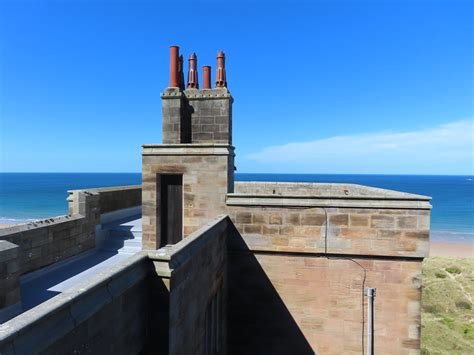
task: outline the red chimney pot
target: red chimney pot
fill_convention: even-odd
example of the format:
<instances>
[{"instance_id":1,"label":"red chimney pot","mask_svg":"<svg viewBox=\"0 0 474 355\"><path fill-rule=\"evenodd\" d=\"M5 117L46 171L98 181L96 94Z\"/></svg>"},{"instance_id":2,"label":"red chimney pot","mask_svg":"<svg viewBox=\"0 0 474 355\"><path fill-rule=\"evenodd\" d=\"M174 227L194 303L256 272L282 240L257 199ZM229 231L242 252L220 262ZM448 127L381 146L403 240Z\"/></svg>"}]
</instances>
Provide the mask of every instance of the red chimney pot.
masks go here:
<instances>
[{"instance_id":1,"label":"red chimney pot","mask_svg":"<svg viewBox=\"0 0 474 355\"><path fill-rule=\"evenodd\" d=\"M179 87L178 63L179 59L179 47L177 46L170 46L170 82L169 86L172 87Z\"/></svg>"},{"instance_id":2,"label":"red chimney pot","mask_svg":"<svg viewBox=\"0 0 474 355\"><path fill-rule=\"evenodd\" d=\"M203 89L211 89L211 66L204 66L202 67L203 73Z\"/></svg>"},{"instance_id":3,"label":"red chimney pot","mask_svg":"<svg viewBox=\"0 0 474 355\"><path fill-rule=\"evenodd\" d=\"M190 57L189 58L189 68L188 77L187 88L199 88L198 80L197 65L197 57L195 53L192 53Z\"/></svg>"}]
</instances>

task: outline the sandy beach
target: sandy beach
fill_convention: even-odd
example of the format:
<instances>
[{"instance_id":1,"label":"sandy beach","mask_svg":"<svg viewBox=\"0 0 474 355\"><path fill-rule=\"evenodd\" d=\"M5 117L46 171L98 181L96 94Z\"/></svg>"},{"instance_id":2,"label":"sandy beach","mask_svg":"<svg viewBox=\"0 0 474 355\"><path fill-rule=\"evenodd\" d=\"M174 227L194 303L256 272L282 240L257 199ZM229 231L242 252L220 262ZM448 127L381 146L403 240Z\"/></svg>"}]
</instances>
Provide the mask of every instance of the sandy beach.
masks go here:
<instances>
[{"instance_id":1,"label":"sandy beach","mask_svg":"<svg viewBox=\"0 0 474 355\"><path fill-rule=\"evenodd\" d=\"M0 229L3 228L7 228L13 226L12 224L0 224Z\"/></svg>"},{"instance_id":2,"label":"sandy beach","mask_svg":"<svg viewBox=\"0 0 474 355\"><path fill-rule=\"evenodd\" d=\"M467 257L474 258L474 243L460 243L456 242L436 241L431 241L430 246L430 257L436 256L459 257Z\"/></svg>"}]
</instances>

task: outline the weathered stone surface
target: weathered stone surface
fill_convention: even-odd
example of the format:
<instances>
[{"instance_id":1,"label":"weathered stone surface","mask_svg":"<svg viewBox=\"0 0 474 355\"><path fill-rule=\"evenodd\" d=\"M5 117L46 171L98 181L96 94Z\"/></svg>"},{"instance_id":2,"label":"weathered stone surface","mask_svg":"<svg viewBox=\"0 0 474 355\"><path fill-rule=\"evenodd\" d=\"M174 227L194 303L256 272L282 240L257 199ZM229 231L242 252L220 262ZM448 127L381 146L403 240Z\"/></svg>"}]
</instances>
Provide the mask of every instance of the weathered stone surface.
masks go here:
<instances>
[{"instance_id":1,"label":"weathered stone surface","mask_svg":"<svg viewBox=\"0 0 474 355\"><path fill-rule=\"evenodd\" d=\"M149 253L150 258L154 261L158 277L169 281L169 354L202 354L206 353L225 354L226 345L227 279L227 238L230 221L227 217L221 217L212 221L190 235L179 243Z\"/></svg>"},{"instance_id":2,"label":"weathered stone surface","mask_svg":"<svg viewBox=\"0 0 474 355\"><path fill-rule=\"evenodd\" d=\"M146 278L151 266L144 255L137 255L98 275L85 283L69 290L24 313L0 326L0 351L3 355L11 348L16 354L33 353L43 354L96 353L136 354L147 348L146 335L151 324L147 321L153 308L150 300L150 286ZM151 346L156 340L150 338Z\"/></svg>"},{"instance_id":3,"label":"weathered stone surface","mask_svg":"<svg viewBox=\"0 0 474 355\"><path fill-rule=\"evenodd\" d=\"M229 254L229 314L228 333L230 354L261 354L269 352L273 354L309 354L318 353L331 354L362 353L362 338L367 319L364 315L366 304L362 302L363 287L376 287L375 314L377 335L375 339L375 349L382 354L401 354L419 346L419 333L412 330L420 327L420 316L419 307L421 294L420 285L416 280L420 277L421 263L417 261L346 259L308 256L272 255L235 251Z\"/></svg>"},{"instance_id":4,"label":"weathered stone surface","mask_svg":"<svg viewBox=\"0 0 474 355\"><path fill-rule=\"evenodd\" d=\"M232 146L219 144L181 144L179 145L145 145L143 149L143 218L143 248L154 250L161 246L160 227L160 211L161 205L159 193L160 189L159 183L161 174L181 174L183 178L184 209L183 214L183 237L185 237L217 216L226 212L226 193L233 190L234 178L234 168L233 161L234 155ZM250 215L244 213L236 217L245 222L251 223Z\"/></svg>"}]
</instances>

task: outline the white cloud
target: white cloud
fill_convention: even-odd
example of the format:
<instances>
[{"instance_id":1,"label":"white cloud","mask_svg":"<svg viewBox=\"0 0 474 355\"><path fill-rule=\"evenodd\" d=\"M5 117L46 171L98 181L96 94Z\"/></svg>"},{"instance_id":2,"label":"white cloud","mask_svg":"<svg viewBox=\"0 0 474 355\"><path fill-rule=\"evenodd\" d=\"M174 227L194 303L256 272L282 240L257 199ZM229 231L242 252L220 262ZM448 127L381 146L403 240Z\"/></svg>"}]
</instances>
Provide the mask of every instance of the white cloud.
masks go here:
<instances>
[{"instance_id":1,"label":"white cloud","mask_svg":"<svg viewBox=\"0 0 474 355\"><path fill-rule=\"evenodd\" d=\"M438 174L474 174L474 120L470 119L448 123L432 128L412 131L398 132L389 131L341 136L337 136L305 142L297 142L274 146L269 146L258 152L247 155L244 160L258 163L259 167L265 166L268 172L335 173Z\"/></svg>"}]
</instances>

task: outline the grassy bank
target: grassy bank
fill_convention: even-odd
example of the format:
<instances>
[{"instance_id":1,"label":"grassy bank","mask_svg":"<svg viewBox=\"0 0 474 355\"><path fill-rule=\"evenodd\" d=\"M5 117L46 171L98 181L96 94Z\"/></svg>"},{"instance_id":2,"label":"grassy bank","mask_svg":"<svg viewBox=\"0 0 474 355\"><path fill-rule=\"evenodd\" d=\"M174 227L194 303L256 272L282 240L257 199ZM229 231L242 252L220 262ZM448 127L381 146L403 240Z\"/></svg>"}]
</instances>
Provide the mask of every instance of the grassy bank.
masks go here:
<instances>
[{"instance_id":1,"label":"grassy bank","mask_svg":"<svg viewBox=\"0 0 474 355\"><path fill-rule=\"evenodd\" d=\"M425 260L423 264L422 279L423 286L422 305L422 343L422 354L474 354L474 258L433 257Z\"/></svg>"}]
</instances>

